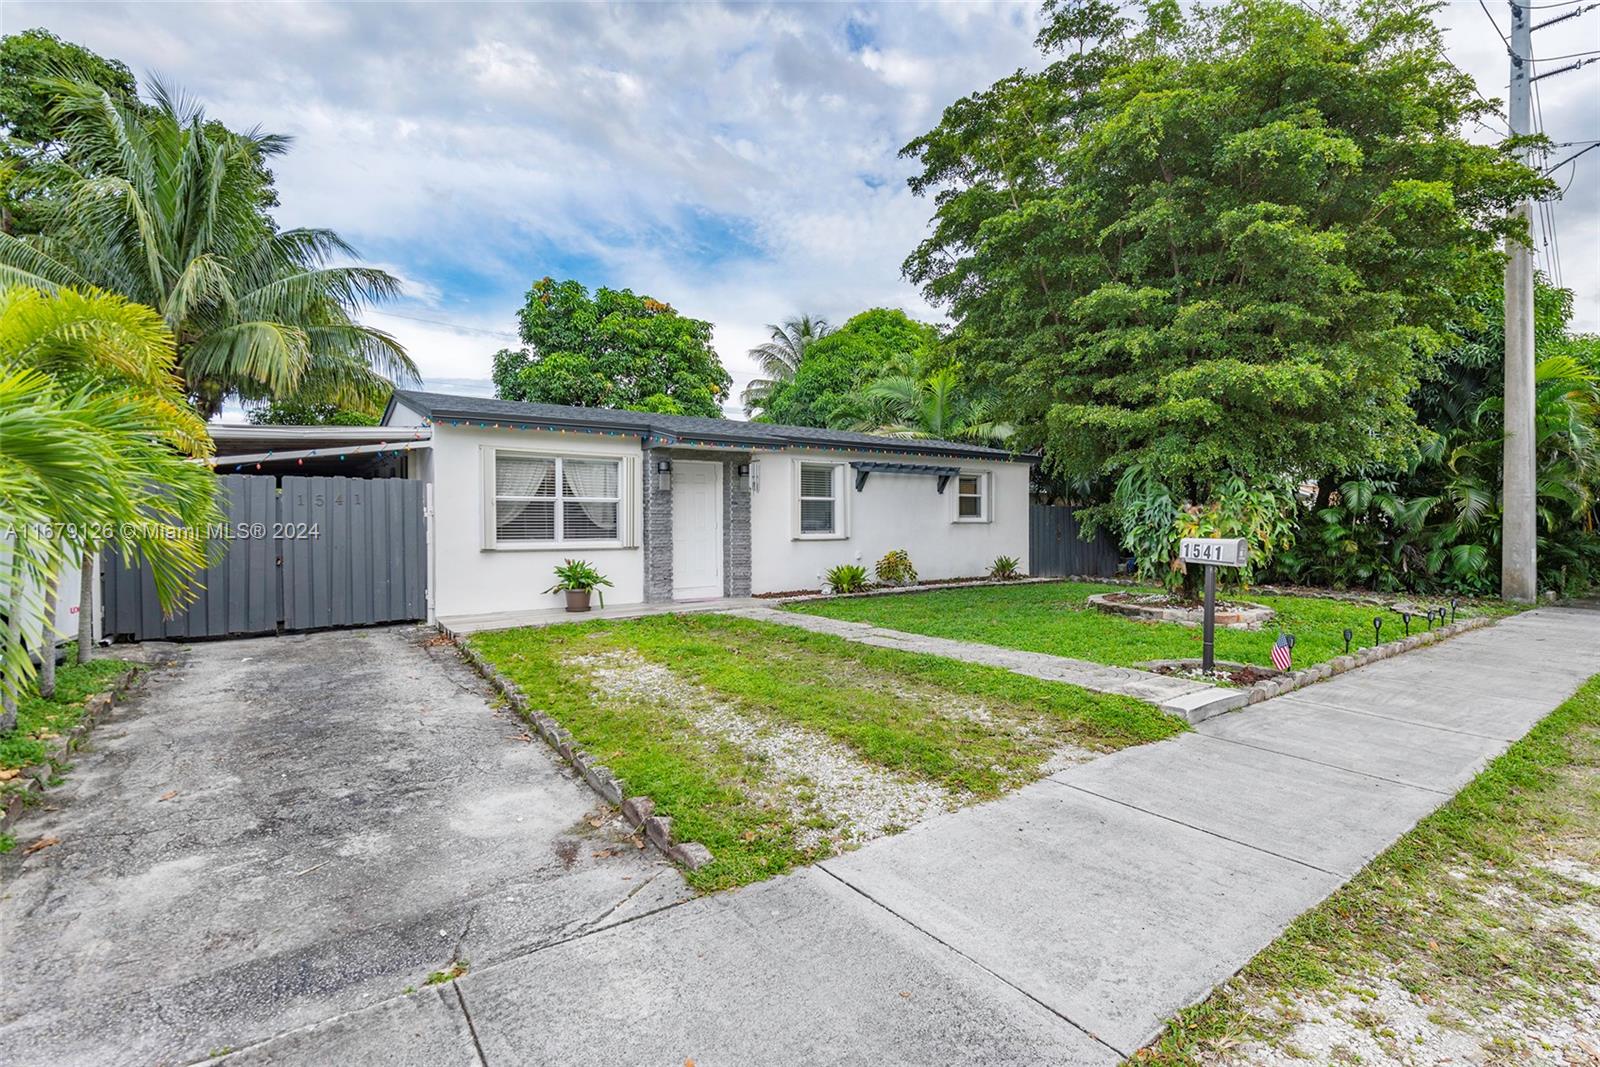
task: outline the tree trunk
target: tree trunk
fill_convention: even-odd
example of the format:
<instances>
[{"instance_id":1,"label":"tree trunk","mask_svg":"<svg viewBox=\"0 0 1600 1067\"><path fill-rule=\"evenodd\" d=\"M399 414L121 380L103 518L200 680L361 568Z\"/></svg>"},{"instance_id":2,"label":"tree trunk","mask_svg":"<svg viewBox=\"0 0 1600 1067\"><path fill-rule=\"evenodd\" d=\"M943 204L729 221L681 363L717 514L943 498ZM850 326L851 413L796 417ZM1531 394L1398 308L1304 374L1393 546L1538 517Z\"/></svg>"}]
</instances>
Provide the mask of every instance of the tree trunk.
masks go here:
<instances>
[{"instance_id":1,"label":"tree trunk","mask_svg":"<svg viewBox=\"0 0 1600 1067\"><path fill-rule=\"evenodd\" d=\"M22 634L21 599L20 592L23 575L22 554L21 547L12 542L13 563L9 583L10 600L5 648L7 654L19 648ZM8 733L16 727L18 691L23 683L24 677L8 678L0 674L0 735Z\"/></svg>"},{"instance_id":2,"label":"tree trunk","mask_svg":"<svg viewBox=\"0 0 1600 1067\"><path fill-rule=\"evenodd\" d=\"M77 664L87 664L90 660L90 655L94 640L94 583L96 575L96 553L86 549L83 554L81 569L81 581L78 628Z\"/></svg>"},{"instance_id":3,"label":"tree trunk","mask_svg":"<svg viewBox=\"0 0 1600 1067\"><path fill-rule=\"evenodd\" d=\"M39 647L40 663L38 678L39 696L49 699L54 697L56 686L56 659L55 648L57 635L55 627L55 614L59 591L60 574L51 574L47 581L44 596L40 633L41 639Z\"/></svg>"}]
</instances>

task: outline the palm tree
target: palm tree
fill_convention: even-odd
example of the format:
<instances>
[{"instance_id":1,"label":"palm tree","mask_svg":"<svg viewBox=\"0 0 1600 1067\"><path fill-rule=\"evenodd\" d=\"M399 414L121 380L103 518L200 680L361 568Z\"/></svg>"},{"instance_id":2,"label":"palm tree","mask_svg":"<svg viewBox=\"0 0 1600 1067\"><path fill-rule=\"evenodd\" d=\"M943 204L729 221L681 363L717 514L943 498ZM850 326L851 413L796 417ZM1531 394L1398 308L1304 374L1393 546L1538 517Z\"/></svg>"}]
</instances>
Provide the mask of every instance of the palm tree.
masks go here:
<instances>
[{"instance_id":1,"label":"palm tree","mask_svg":"<svg viewBox=\"0 0 1600 1067\"><path fill-rule=\"evenodd\" d=\"M909 438L930 438L1002 445L1015 433L1011 425L997 418L989 400L972 396L965 388L958 365L948 365L927 373L900 373L883 376L865 386L861 393L872 414L853 427L859 430Z\"/></svg>"},{"instance_id":2,"label":"palm tree","mask_svg":"<svg viewBox=\"0 0 1600 1067\"><path fill-rule=\"evenodd\" d=\"M793 380L810 344L832 332L825 319L802 315L786 320L781 326L768 324L770 340L749 350L748 355L756 361L764 377L754 378L743 390L741 397L747 417L761 406L779 384Z\"/></svg>"},{"instance_id":3,"label":"palm tree","mask_svg":"<svg viewBox=\"0 0 1600 1067\"><path fill-rule=\"evenodd\" d=\"M151 309L109 294L8 287L0 291L0 474L0 509L11 535L0 541L0 610L8 631L0 657L0 733L14 725L17 698L33 669L20 637L25 620L44 620L44 601L52 596L62 568L107 540L148 561L162 607L172 611L194 594L189 580L207 562L206 542L194 533L219 520L213 474L194 458L210 455L211 443L203 423L186 402L176 370L175 346L161 318Z\"/></svg>"},{"instance_id":4,"label":"palm tree","mask_svg":"<svg viewBox=\"0 0 1600 1067\"><path fill-rule=\"evenodd\" d=\"M277 230L263 208L273 194L265 163L288 148L288 138L254 131L239 135L208 119L199 107L155 85L152 106L119 100L98 87L56 80L56 109L67 148L50 185L53 191L40 233L21 236L0 233L0 284L24 284L48 291L60 287L99 288L155 308L177 340L179 368L188 395L203 415L214 415L230 395L249 400L289 397L363 407L387 392L390 378L415 379L415 367L395 338L353 320L361 305L398 295L399 281L377 268L335 264L356 255L334 232L324 229Z\"/></svg>"}]
</instances>

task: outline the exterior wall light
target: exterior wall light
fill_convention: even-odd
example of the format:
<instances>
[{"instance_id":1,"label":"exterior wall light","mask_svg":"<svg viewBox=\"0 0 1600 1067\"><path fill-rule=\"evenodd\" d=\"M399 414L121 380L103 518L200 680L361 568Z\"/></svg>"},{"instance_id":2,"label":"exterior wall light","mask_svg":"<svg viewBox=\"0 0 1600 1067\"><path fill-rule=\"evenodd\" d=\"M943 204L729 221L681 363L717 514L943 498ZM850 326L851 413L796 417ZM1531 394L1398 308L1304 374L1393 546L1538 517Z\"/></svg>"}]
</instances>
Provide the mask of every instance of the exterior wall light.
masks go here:
<instances>
[{"instance_id":1,"label":"exterior wall light","mask_svg":"<svg viewBox=\"0 0 1600 1067\"><path fill-rule=\"evenodd\" d=\"M739 487L743 490L750 490L752 482L752 464L747 462L739 464L737 470L739 481Z\"/></svg>"},{"instance_id":2,"label":"exterior wall light","mask_svg":"<svg viewBox=\"0 0 1600 1067\"><path fill-rule=\"evenodd\" d=\"M671 476L672 464L670 460L662 459L657 461L656 467L658 491L671 491Z\"/></svg>"}]
</instances>

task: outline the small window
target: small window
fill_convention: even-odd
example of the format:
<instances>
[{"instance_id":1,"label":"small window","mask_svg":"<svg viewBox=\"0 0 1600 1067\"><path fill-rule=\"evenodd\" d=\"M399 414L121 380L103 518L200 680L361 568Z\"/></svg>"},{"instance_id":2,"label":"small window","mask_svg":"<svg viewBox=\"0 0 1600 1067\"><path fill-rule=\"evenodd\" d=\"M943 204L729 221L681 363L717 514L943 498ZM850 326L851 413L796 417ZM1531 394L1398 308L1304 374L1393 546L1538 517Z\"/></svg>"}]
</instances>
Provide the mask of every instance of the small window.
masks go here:
<instances>
[{"instance_id":1,"label":"small window","mask_svg":"<svg viewBox=\"0 0 1600 1067\"><path fill-rule=\"evenodd\" d=\"M610 542L620 540L621 460L548 457L496 452L494 460L495 545L555 545L590 542Z\"/></svg>"},{"instance_id":2,"label":"small window","mask_svg":"<svg viewBox=\"0 0 1600 1067\"><path fill-rule=\"evenodd\" d=\"M985 475L977 474L963 474L958 476L957 499L957 521L982 521L986 519Z\"/></svg>"},{"instance_id":3,"label":"small window","mask_svg":"<svg viewBox=\"0 0 1600 1067\"><path fill-rule=\"evenodd\" d=\"M831 464L819 464L801 463L799 473L800 535L830 535L838 533L835 466Z\"/></svg>"}]
</instances>

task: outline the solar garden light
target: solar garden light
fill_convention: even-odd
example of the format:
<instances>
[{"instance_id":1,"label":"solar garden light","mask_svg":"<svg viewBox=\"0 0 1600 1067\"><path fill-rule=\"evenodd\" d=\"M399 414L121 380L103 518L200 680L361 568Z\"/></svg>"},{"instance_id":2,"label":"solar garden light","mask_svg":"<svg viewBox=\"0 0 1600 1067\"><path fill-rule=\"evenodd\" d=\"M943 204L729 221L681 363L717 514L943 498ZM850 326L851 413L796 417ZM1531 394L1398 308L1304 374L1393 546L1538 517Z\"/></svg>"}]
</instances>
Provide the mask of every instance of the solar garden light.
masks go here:
<instances>
[{"instance_id":1,"label":"solar garden light","mask_svg":"<svg viewBox=\"0 0 1600 1067\"><path fill-rule=\"evenodd\" d=\"M1453 598L1450 603L1451 619L1452 624L1456 621L1457 608L1459 603L1459 599Z\"/></svg>"},{"instance_id":2,"label":"solar garden light","mask_svg":"<svg viewBox=\"0 0 1600 1067\"><path fill-rule=\"evenodd\" d=\"M1379 643L1379 637L1383 623L1383 618L1380 616L1375 616L1373 620L1374 636L1374 647Z\"/></svg>"},{"instance_id":3,"label":"solar garden light","mask_svg":"<svg viewBox=\"0 0 1600 1067\"><path fill-rule=\"evenodd\" d=\"M1344 653L1348 656L1353 636L1353 630L1347 627L1343 629L1344 649Z\"/></svg>"},{"instance_id":4,"label":"solar garden light","mask_svg":"<svg viewBox=\"0 0 1600 1067\"><path fill-rule=\"evenodd\" d=\"M1411 617L1411 613L1402 611L1401 614L1403 620L1405 636L1409 636L1409 626Z\"/></svg>"}]
</instances>

